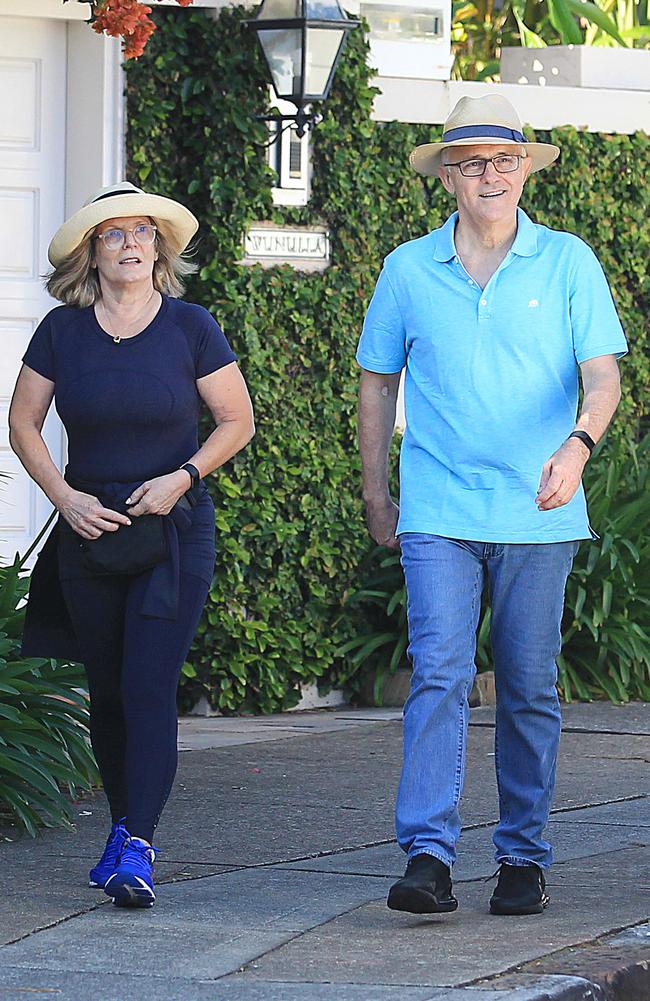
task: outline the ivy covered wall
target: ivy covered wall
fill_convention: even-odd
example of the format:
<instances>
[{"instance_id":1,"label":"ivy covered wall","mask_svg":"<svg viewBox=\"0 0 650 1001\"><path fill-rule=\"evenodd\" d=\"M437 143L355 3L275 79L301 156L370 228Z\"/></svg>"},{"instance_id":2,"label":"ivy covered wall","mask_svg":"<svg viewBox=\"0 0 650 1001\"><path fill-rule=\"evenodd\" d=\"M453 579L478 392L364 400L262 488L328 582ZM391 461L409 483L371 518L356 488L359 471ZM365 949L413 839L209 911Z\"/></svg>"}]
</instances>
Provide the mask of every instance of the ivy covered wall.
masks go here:
<instances>
[{"instance_id":1,"label":"ivy covered wall","mask_svg":"<svg viewBox=\"0 0 650 1001\"><path fill-rule=\"evenodd\" d=\"M363 34L353 31L313 141L314 180L310 204L303 208L273 208L271 198L272 175L265 158L266 128L254 118L266 109L267 81L255 40L241 22L251 11L227 9L215 21L202 11L156 10L158 28L140 59L128 67L128 177L137 184L183 201L200 218L199 271L186 296L213 311L236 351L255 403L258 432L248 448L209 480L217 511L218 570L181 688L186 707L204 693L222 710L251 709L270 711L296 703L300 685L313 680L338 687L351 669L337 649L356 632L354 617L341 605L346 591L358 583L358 566L370 546L363 522L355 426L358 373L353 357L363 316L384 256L396 245L441 224L453 206L438 181L417 177L408 167L408 152L419 142L431 141L440 132L432 127L370 121L372 99ZM623 367L625 387L618 427L637 429L646 420L650 370L647 327L650 238L645 170L649 149L648 136L597 136L562 128L536 137L563 146L560 164L529 179L523 205L536 221L577 232L595 248L606 270L633 350ZM300 274L285 266L269 270L240 266L243 232L250 223L265 219L279 223L328 224L332 240L332 265L324 274Z\"/></svg>"}]
</instances>

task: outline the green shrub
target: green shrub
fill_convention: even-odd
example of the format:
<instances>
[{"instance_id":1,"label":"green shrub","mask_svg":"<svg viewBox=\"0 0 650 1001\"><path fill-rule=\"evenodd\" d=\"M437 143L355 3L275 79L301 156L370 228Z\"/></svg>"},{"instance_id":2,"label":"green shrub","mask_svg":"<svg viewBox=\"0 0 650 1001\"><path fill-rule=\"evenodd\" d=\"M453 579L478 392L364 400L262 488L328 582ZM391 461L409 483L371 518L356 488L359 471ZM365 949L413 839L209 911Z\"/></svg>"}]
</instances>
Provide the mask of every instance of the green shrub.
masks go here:
<instances>
[{"instance_id":1,"label":"green shrub","mask_svg":"<svg viewBox=\"0 0 650 1001\"><path fill-rule=\"evenodd\" d=\"M623 441L602 450L587 478L590 517L601 537L595 545L582 545L567 586L563 655L559 659L559 682L565 698L585 698L604 694L613 701L627 701L631 698L650 700L650 495L648 476L650 449L649 434L639 446Z\"/></svg>"},{"instance_id":2,"label":"green shrub","mask_svg":"<svg viewBox=\"0 0 650 1001\"><path fill-rule=\"evenodd\" d=\"M72 810L70 799L98 782L98 775L88 738L88 702L83 690L86 683L82 668L39 658L21 658L20 647L24 618L24 605L19 607L28 590L29 580L21 571L20 561L17 556L12 566L0 566L0 820L17 824L35 837L39 826L71 826Z\"/></svg>"},{"instance_id":3,"label":"green shrub","mask_svg":"<svg viewBox=\"0 0 650 1001\"><path fill-rule=\"evenodd\" d=\"M251 445L209 481L217 509L218 571L183 679L181 701L185 707L204 693L220 710L276 710L296 703L301 684L313 681L338 687L356 667L340 650L361 628L353 606L342 609L341 595L359 585L359 566L368 548L361 503L355 424L358 373L353 358L361 323L384 256L397 245L443 223L453 205L437 180L414 175L407 163L411 147L439 136L440 128L370 120L373 99L364 34L353 31L313 138L313 186L310 204L302 208L273 207L271 194L272 174L265 161L266 128L254 118L266 110L268 83L255 38L240 25L249 10L226 9L214 21L203 12L160 8L154 15L159 27L141 59L128 64L128 174L133 181L186 203L201 221L197 258L201 268L186 297L211 309L232 342L253 396L259 430ZM536 137L565 147L560 164L529 179L524 205L536 220L581 234L602 258L634 350L624 362L623 421L636 426L646 413L650 376L647 346L649 228L645 166L649 144L646 136L599 136L562 128ZM252 222L265 219L284 224L327 223L331 234L333 265L323 274L299 274L285 266L268 270L240 266L243 233Z\"/></svg>"},{"instance_id":4,"label":"green shrub","mask_svg":"<svg viewBox=\"0 0 650 1001\"><path fill-rule=\"evenodd\" d=\"M586 467L585 482L591 522L602 535L596 543L582 542L567 585L563 631L563 649L558 661L558 686L564 699L602 697L621 702L634 698L650 700L650 491L648 485L649 434L639 446L626 439L609 441ZM408 668L407 648L406 591L399 555L378 546L368 558L369 575L365 586L347 596L347 603L364 611L365 629L347 642L340 652L351 659L351 687L358 692L362 681L357 672L369 672L375 677L374 698L380 706L384 677L400 668ZM490 646L490 611L485 592L477 640L476 666L479 671L492 669Z\"/></svg>"},{"instance_id":5,"label":"green shrub","mask_svg":"<svg viewBox=\"0 0 650 1001\"><path fill-rule=\"evenodd\" d=\"M410 667L405 653L408 643L406 587L398 553L379 546L371 552L367 562L369 566L374 568L363 587L350 593L346 598L347 607L360 608L364 614L364 630L346 642L339 651L340 655L349 657L350 671L346 679L354 691L358 691L366 672L371 671L374 678L373 696L375 704L381 706L383 701L383 688L386 675L395 673L399 669Z\"/></svg>"}]
</instances>

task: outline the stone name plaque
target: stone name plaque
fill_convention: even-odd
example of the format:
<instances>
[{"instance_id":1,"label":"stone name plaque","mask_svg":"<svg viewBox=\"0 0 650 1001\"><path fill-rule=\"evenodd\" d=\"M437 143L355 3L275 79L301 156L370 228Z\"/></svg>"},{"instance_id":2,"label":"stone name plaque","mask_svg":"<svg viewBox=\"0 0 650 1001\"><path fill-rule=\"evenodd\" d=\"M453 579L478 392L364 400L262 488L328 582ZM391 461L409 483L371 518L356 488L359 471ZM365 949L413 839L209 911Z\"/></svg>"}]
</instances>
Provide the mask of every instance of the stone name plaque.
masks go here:
<instances>
[{"instance_id":1,"label":"stone name plaque","mask_svg":"<svg viewBox=\"0 0 650 1001\"><path fill-rule=\"evenodd\" d=\"M328 231L323 227L284 227L271 224L259 223L251 226L245 235L244 242L245 255L241 263L247 265L260 264L266 268L287 263L299 271L323 271L330 265L330 244Z\"/></svg>"}]
</instances>

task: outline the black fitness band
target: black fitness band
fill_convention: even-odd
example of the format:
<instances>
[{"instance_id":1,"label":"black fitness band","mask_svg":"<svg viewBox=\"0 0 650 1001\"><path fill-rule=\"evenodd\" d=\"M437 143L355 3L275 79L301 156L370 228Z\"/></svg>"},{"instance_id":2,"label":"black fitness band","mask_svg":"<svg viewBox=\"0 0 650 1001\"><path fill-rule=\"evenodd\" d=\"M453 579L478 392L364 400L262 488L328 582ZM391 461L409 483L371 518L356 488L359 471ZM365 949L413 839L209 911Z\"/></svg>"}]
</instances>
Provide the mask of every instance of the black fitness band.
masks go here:
<instances>
[{"instance_id":1,"label":"black fitness band","mask_svg":"<svg viewBox=\"0 0 650 1001\"><path fill-rule=\"evenodd\" d=\"M590 454L591 454L596 446L596 442L591 437L588 433L582 430L575 430L569 435L567 440L571 438L576 438L580 440L588 447Z\"/></svg>"},{"instance_id":2,"label":"black fitness band","mask_svg":"<svg viewBox=\"0 0 650 1001\"><path fill-rule=\"evenodd\" d=\"M188 472L191 478L191 486L193 487L200 479L200 474L198 470L194 465L190 463L186 463L180 468Z\"/></svg>"}]
</instances>

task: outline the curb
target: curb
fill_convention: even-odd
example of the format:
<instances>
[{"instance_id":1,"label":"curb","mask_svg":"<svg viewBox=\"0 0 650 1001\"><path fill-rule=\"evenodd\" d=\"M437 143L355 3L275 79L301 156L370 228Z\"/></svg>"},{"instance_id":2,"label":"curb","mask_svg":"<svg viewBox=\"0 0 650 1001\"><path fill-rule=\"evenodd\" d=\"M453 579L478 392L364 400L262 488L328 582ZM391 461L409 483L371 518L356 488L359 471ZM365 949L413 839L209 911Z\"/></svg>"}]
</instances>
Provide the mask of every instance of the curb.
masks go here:
<instances>
[{"instance_id":1,"label":"curb","mask_svg":"<svg viewBox=\"0 0 650 1001\"><path fill-rule=\"evenodd\" d=\"M650 1001L650 921L613 934L603 936L590 943L564 949L547 957L521 966L516 973L507 974L466 989L468 1000L487 1001L499 998L503 1001Z\"/></svg>"}]
</instances>

